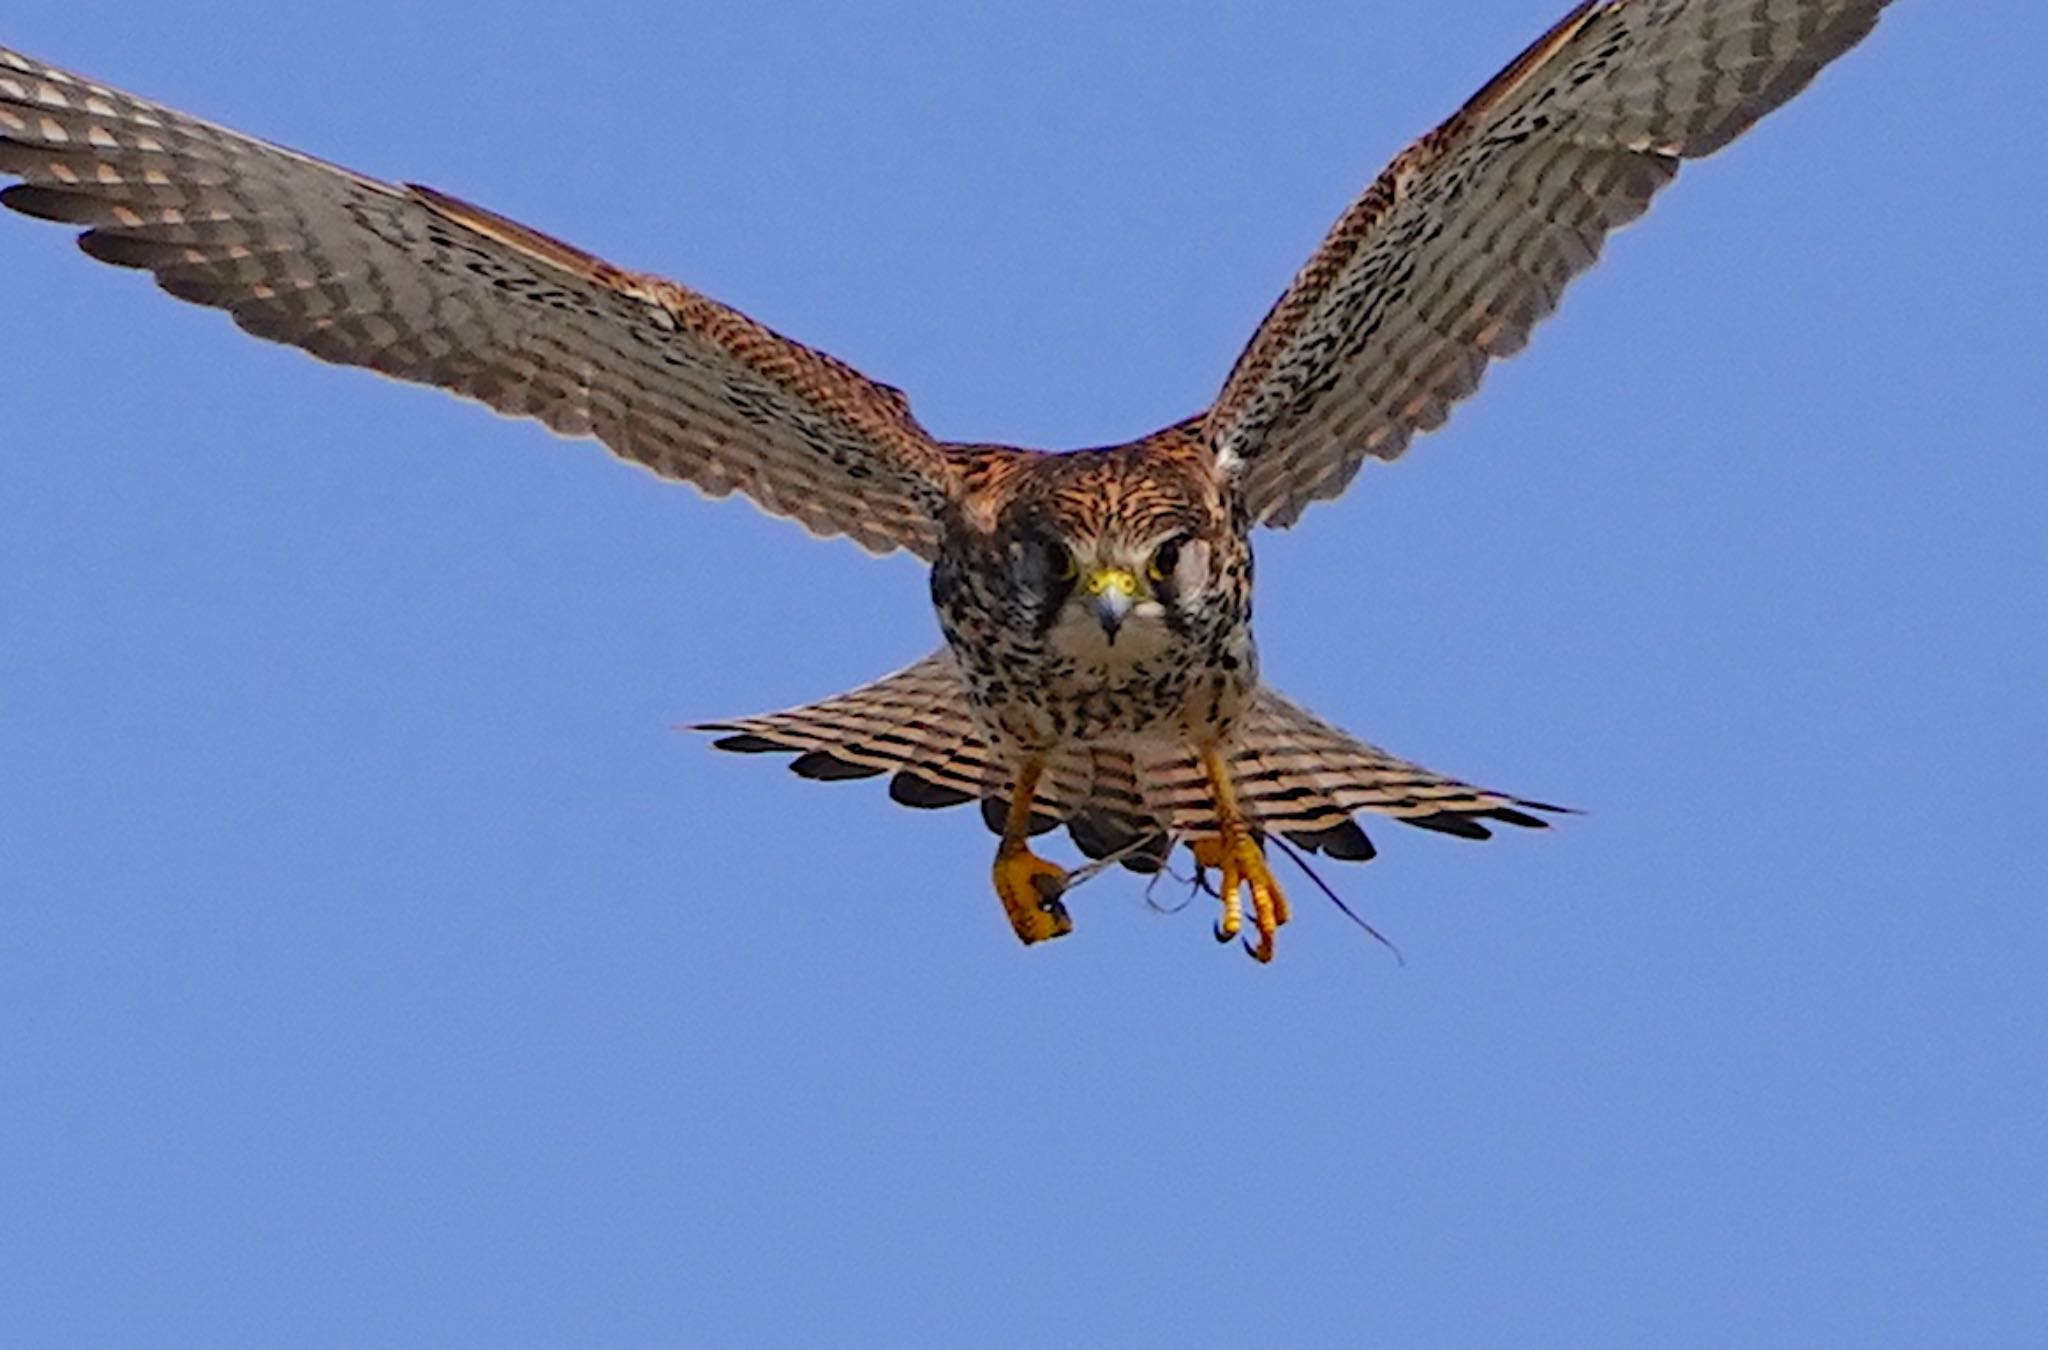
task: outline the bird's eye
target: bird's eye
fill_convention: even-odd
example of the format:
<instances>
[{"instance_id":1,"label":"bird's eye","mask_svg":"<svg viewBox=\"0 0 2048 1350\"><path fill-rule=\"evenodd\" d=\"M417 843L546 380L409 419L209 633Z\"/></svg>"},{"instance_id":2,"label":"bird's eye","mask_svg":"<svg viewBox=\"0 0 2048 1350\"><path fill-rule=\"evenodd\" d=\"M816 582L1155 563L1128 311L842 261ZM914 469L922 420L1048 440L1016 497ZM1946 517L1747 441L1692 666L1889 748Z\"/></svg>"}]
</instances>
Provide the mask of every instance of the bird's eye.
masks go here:
<instances>
[{"instance_id":1,"label":"bird's eye","mask_svg":"<svg viewBox=\"0 0 2048 1350\"><path fill-rule=\"evenodd\" d=\"M1045 542L1046 561L1049 575L1059 582L1071 582L1078 577L1078 564L1072 551L1059 541L1050 539Z\"/></svg>"},{"instance_id":2,"label":"bird's eye","mask_svg":"<svg viewBox=\"0 0 2048 1350\"><path fill-rule=\"evenodd\" d=\"M1183 535L1171 538L1159 545L1154 551L1147 568L1149 578L1155 583L1162 582L1173 574L1178 564L1183 546L1187 541L1187 537Z\"/></svg>"}]
</instances>

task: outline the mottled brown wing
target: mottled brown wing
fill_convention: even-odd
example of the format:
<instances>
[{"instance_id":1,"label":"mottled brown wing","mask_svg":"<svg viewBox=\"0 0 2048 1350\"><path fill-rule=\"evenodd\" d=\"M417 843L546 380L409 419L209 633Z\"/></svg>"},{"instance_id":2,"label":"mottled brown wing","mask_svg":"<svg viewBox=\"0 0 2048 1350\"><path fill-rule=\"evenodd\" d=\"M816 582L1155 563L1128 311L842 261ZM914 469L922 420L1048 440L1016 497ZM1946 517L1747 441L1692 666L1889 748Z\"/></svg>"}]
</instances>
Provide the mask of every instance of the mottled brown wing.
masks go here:
<instances>
[{"instance_id":1,"label":"mottled brown wing","mask_svg":"<svg viewBox=\"0 0 2048 1350\"><path fill-rule=\"evenodd\" d=\"M1262 323L1210 413L1206 430L1222 467L1238 473L1251 519L1275 526L1291 525L1310 502L1339 495L1367 455L1390 460L1477 387L1488 360L1519 351L1534 324L1553 310L1568 282L1594 262L1609 231L1638 217L1683 160L1713 153L1804 87L1820 69L1870 32L1888 0L1587 0L1546 34L1445 123L1401 154L1344 214Z\"/></svg>"},{"instance_id":2,"label":"mottled brown wing","mask_svg":"<svg viewBox=\"0 0 2048 1350\"><path fill-rule=\"evenodd\" d=\"M593 435L622 457L719 497L735 490L821 534L846 534L871 550L933 554L953 467L894 390L678 284L625 271L523 226L429 189L391 185L228 131L0 49L0 171L24 180L0 193L0 202L26 214L89 227L80 242L95 259L149 270L171 295L229 311L244 330L333 361L451 390L510 415L533 417L566 436Z\"/></svg>"}]
</instances>

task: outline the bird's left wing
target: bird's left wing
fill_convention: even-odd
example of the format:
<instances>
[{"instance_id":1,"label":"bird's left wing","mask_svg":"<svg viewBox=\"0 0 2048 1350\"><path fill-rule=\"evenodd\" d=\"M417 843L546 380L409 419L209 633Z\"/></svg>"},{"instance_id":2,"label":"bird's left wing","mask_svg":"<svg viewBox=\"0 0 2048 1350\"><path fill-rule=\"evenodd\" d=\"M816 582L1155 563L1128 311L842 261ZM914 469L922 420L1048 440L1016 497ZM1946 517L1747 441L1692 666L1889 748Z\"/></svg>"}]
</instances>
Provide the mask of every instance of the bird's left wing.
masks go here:
<instances>
[{"instance_id":1,"label":"bird's left wing","mask_svg":"<svg viewBox=\"0 0 2048 1350\"><path fill-rule=\"evenodd\" d=\"M0 203L26 214L86 226L81 246L101 261L149 270L171 295L228 311L243 329L335 362L441 387L569 435L593 435L619 456L719 497L739 489L771 513L792 517L817 534L846 534L874 552L902 548L931 557L955 466L912 417L903 395L686 287L623 270L536 231L431 189L388 184L219 127L0 49L0 171L24 180L0 192ZM0 325L21 332L26 316L0 314Z\"/></svg>"},{"instance_id":2,"label":"bird's left wing","mask_svg":"<svg viewBox=\"0 0 2048 1350\"><path fill-rule=\"evenodd\" d=\"M1394 459L1414 434L1440 426L1452 404L1475 389L1489 360L1517 352L1572 278L1594 262L1609 231L1638 217L1684 159L1710 155L1806 86L1819 70L1870 32L1888 0L1586 0L1483 88L1453 117L1401 154L1344 214L1262 323L1208 416L1205 432L1223 468L1241 475L1240 492L1254 522L1290 525L1311 502L1341 494L1366 456Z\"/></svg>"}]
</instances>

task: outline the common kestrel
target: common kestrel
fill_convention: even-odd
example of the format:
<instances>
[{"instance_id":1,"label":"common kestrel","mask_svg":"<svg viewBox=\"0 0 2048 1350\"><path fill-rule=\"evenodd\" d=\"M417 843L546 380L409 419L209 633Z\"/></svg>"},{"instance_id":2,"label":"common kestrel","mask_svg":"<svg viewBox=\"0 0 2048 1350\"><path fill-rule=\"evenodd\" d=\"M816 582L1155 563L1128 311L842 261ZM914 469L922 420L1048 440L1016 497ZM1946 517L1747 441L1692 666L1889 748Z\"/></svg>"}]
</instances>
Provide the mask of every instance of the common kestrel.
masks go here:
<instances>
[{"instance_id":1,"label":"common kestrel","mask_svg":"<svg viewBox=\"0 0 2048 1350\"><path fill-rule=\"evenodd\" d=\"M1339 495L1367 457L1393 459L1477 386L1489 359L1514 353L1615 228L1638 217L1683 161L1717 151L1871 31L1887 0L1586 0L1383 172L1345 212L1257 329L1212 407L1130 444L1064 453L934 440L899 393L684 286L616 267L530 228L426 187L389 184L247 137L0 49L0 170L21 178L0 200L21 213L82 226L81 247L100 261L149 270L173 296L229 311L241 328L331 361L442 387L573 436L593 436L619 455L718 497L736 490L820 535L845 534L875 553L904 548L928 561L944 648L858 690L797 709L712 725L726 750L794 752L797 773L825 779L888 775L895 800L923 808L978 801L999 838L993 882L1017 935L1028 944L1067 933L1067 870L1032 854L1028 837L1063 823L1083 855L1156 870L1178 843L1220 876L1219 938L1238 934L1249 896L1253 955L1268 961L1288 906L1263 851L1272 834L1335 859L1371 858L1360 810L1476 839L1494 822L1541 827L1546 806L1442 777L1347 736L1262 684L1251 629L1253 527L1291 525L1310 503Z\"/></svg>"}]
</instances>

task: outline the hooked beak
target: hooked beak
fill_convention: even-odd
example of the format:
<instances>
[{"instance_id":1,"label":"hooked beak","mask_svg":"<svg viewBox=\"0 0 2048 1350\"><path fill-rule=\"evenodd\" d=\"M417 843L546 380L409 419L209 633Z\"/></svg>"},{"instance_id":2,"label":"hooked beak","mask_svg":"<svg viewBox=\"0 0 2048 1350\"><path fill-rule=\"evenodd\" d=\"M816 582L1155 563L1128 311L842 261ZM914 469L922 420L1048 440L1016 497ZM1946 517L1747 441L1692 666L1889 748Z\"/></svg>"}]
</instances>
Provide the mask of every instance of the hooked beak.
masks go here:
<instances>
[{"instance_id":1,"label":"hooked beak","mask_svg":"<svg viewBox=\"0 0 2048 1350\"><path fill-rule=\"evenodd\" d=\"M1092 602L1092 606L1109 642L1113 644L1121 625L1137 598L1138 584L1134 574L1119 568L1102 568L1088 578L1085 589Z\"/></svg>"}]
</instances>

